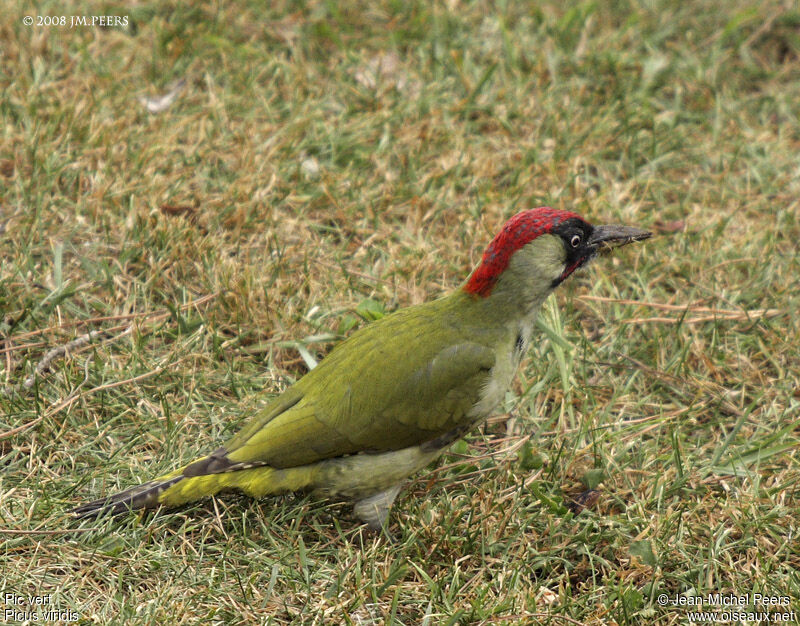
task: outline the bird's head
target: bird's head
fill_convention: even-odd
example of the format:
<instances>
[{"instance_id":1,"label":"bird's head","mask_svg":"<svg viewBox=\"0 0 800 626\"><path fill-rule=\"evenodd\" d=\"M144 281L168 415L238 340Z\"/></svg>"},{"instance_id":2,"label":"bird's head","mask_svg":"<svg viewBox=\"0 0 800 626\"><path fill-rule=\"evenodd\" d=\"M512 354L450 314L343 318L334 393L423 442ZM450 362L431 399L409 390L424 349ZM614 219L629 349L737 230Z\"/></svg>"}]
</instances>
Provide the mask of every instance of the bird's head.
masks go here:
<instances>
[{"instance_id":1,"label":"bird's head","mask_svg":"<svg viewBox=\"0 0 800 626\"><path fill-rule=\"evenodd\" d=\"M481 262L463 287L466 292L477 297L486 298L496 293L519 300L523 308L538 306L547 295L576 270L585 265L600 252L650 237L652 233L633 227L614 225L593 226L574 212L542 207L520 212L508 220L486 249Z\"/></svg>"}]
</instances>

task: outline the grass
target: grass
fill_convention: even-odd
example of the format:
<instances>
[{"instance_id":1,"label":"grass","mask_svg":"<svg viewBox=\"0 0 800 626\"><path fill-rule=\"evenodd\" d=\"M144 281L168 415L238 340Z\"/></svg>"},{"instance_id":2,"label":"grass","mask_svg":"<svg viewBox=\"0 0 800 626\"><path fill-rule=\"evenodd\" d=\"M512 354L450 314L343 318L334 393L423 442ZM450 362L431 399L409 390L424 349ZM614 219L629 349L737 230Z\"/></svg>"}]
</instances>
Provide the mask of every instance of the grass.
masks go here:
<instances>
[{"instance_id":1,"label":"grass","mask_svg":"<svg viewBox=\"0 0 800 626\"><path fill-rule=\"evenodd\" d=\"M151 1L111 10L105 4L38 2L36 8L8 10L0 26L0 231L0 591L22 595L52 594L51 608L75 612L84 623L193 623L198 622L464 624L686 624L689 607L658 605L658 594L787 596L800 614L797 496L800 476L800 335L797 322L800 224L800 15L790 2L719 2L499 3L453 2L244 3L183 8ZM545 308L542 332L498 414L407 487L392 513L392 540L365 532L344 508L299 495L253 501L232 495L159 515L75 524L65 512L77 503L140 482L216 447L258 407L302 375L342 337L379 314L436 297L461 284L499 224L519 209L543 204L576 210L592 221L622 222L654 229L658 237L603 260L564 286ZM25 26L23 15L128 15L128 26L115 28ZM138 100L167 93L181 79L186 83L168 110L150 114ZM52 358L47 372L34 373L50 351L92 331L93 340ZM566 505L587 488L596 490L577 514Z\"/></svg>"}]
</instances>

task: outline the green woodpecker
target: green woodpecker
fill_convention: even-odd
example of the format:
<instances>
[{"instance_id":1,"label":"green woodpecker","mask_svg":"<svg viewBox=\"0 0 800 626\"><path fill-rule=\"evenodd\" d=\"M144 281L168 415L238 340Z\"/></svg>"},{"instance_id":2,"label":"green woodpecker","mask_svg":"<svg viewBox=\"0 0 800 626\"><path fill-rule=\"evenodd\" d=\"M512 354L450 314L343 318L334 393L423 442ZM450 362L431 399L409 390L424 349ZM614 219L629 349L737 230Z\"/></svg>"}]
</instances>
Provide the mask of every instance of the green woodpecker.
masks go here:
<instances>
[{"instance_id":1,"label":"green woodpecker","mask_svg":"<svg viewBox=\"0 0 800 626\"><path fill-rule=\"evenodd\" d=\"M107 511L118 513L132 509L177 506L231 489L256 497L298 490L353 501L355 514L372 528L381 528L405 479L430 463L459 438L490 415L507 391L520 361L529 346L538 309L555 288L603 249L648 238L652 233L626 226L592 226L575 213L543 207L520 212L508 221L483 254L482 261L460 289L437 300L403 309L365 326L333 349L320 364L260 410L238 434L214 451L174 471L117 494L77 507L75 514L90 517Z\"/></svg>"}]
</instances>

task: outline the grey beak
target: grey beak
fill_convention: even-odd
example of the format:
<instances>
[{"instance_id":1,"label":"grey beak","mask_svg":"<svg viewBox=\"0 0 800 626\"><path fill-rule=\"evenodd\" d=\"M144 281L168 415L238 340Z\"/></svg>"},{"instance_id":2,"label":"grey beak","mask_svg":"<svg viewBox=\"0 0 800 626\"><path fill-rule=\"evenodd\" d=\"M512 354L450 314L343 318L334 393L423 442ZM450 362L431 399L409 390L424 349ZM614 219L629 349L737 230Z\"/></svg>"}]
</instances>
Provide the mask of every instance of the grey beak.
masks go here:
<instances>
[{"instance_id":1,"label":"grey beak","mask_svg":"<svg viewBox=\"0 0 800 626\"><path fill-rule=\"evenodd\" d=\"M610 248L622 246L632 242L646 239L652 236L652 233L638 228L619 225L601 225L595 227L587 243L589 245L595 246L599 248Z\"/></svg>"}]
</instances>

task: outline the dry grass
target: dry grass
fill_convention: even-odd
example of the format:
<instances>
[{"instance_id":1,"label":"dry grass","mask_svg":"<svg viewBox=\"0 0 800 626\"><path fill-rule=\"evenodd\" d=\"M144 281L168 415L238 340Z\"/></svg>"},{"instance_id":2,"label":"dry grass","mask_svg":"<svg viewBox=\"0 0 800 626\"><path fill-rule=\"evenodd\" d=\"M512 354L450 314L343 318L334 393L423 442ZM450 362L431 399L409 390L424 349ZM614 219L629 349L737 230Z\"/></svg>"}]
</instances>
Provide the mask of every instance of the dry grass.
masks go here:
<instances>
[{"instance_id":1,"label":"dry grass","mask_svg":"<svg viewBox=\"0 0 800 626\"><path fill-rule=\"evenodd\" d=\"M797 499L800 474L800 335L797 322L800 224L800 14L792 3L713 2L511 3L451 2L281 3L185 8L146 2L113 12L104 5L42 2L28 15L128 15L127 28L26 26L15 9L0 23L0 247L0 537L2 593L53 594L52 606L94 623L417 623L684 624L688 608L657 605L657 595L726 593L788 596L800 614ZM435 297L462 282L495 229L517 209L544 204L576 210L590 218L652 227L660 237L597 264L559 292L542 317L547 326L498 415L407 488L392 517L393 541L365 534L342 508L299 496L257 501L230 496L162 515L85 524L77 531L64 512L80 501L141 481L215 446L271 395L280 391L376 309L388 311ZM168 109L150 114L139 100L165 93L184 79ZM575 515L570 498L591 487L597 502ZM48 351L81 340L35 373Z\"/></svg>"}]
</instances>

